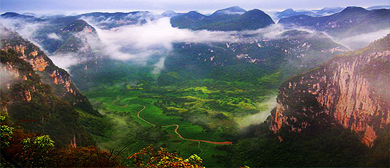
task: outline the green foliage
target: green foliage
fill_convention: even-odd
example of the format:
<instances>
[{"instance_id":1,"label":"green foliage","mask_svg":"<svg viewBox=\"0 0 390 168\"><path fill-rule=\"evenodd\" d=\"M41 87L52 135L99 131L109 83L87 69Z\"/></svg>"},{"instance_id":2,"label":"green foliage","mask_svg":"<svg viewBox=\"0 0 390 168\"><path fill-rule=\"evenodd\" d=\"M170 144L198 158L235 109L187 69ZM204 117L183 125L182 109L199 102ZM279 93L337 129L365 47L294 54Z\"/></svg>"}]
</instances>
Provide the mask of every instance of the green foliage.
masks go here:
<instances>
[{"instance_id":1,"label":"green foliage","mask_svg":"<svg viewBox=\"0 0 390 168\"><path fill-rule=\"evenodd\" d=\"M13 137L11 137L13 133L13 129L15 128L11 127L10 127L6 125L1 125L0 131L1 147L1 148L5 148L9 147L10 143L10 139Z\"/></svg>"},{"instance_id":2,"label":"green foliage","mask_svg":"<svg viewBox=\"0 0 390 168\"><path fill-rule=\"evenodd\" d=\"M268 88L272 88L279 85L280 83L280 78L281 72L279 71L268 75L265 75L257 79L258 84Z\"/></svg>"},{"instance_id":3,"label":"green foliage","mask_svg":"<svg viewBox=\"0 0 390 168\"><path fill-rule=\"evenodd\" d=\"M8 115L5 113L1 111L0 112L0 130L1 148L2 150L9 147L12 140L12 136L14 133L13 131L15 128L11 126L9 126L8 121Z\"/></svg>"},{"instance_id":4,"label":"green foliage","mask_svg":"<svg viewBox=\"0 0 390 168\"><path fill-rule=\"evenodd\" d=\"M186 159L181 158L181 157L174 153L167 152L166 148L160 148L158 152L150 146L148 146L140 151L128 157L128 159L132 159L132 167L149 168L168 168L172 167L193 168L201 168L203 167L202 162L203 162L201 158L195 154Z\"/></svg>"},{"instance_id":5,"label":"green foliage","mask_svg":"<svg viewBox=\"0 0 390 168\"><path fill-rule=\"evenodd\" d=\"M54 145L55 142L47 135L29 134L24 133L20 128L15 128L8 126L12 130L6 135L7 141L7 145L4 144L5 139L1 137L2 142L0 156L0 163L1 167L115 167L120 165L119 160L120 158L118 153L103 151L96 147L72 147L68 146L63 148L56 148ZM1 123L2 129L3 127L13 123L8 123L8 120L3 120ZM7 115L1 115L1 118L7 118Z\"/></svg>"},{"instance_id":6,"label":"green foliage","mask_svg":"<svg viewBox=\"0 0 390 168\"><path fill-rule=\"evenodd\" d=\"M42 135L44 136L38 136L24 139L20 142L23 146L23 151L22 157L26 159L23 161L23 165L30 167L31 166L35 167L38 166L45 165L45 161L49 160L49 154L50 150L52 150L54 146L54 141L50 139L51 138L47 135Z\"/></svg>"},{"instance_id":7,"label":"green foliage","mask_svg":"<svg viewBox=\"0 0 390 168\"><path fill-rule=\"evenodd\" d=\"M183 161L185 162L196 165L201 165L203 161L202 158L201 158L196 154L191 155L188 159L186 159Z\"/></svg>"},{"instance_id":8,"label":"green foliage","mask_svg":"<svg viewBox=\"0 0 390 168\"><path fill-rule=\"evenodd\" d=\"M22 143L24 149L33 148L35 148L41 150L47 150L53 147L54 147L54 141L50 139L51 138L47 135L42 135L44 136L33 137L35 138L29 138L23 139L21 143Z\"/></svg>"}]
</instances>

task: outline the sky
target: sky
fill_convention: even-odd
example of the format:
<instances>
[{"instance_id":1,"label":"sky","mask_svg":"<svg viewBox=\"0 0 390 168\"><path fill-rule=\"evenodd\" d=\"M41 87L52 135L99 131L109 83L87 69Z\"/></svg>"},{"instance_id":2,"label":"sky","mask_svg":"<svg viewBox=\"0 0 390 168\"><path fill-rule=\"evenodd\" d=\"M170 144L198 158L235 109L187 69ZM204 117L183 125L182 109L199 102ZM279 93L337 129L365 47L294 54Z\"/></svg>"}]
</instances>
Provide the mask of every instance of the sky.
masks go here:
<instances>
[{"instance_id":1,"label":"sky","mask_svg":"<svg viewBox=\"0 0 390 168\"><path fill-rule=\"evenodd\" d=\"M358 6L366 7L380 5L390 5L390 0L312 0L0 0L0 12L20 12L43 13L52 13L63 14L80 13L96 11L103 11L107 12L118 11L126 11L145 10L159 12L167 10L172 10L182 12L193 10L205 13L210 13L215 10L233 6L239 6L248 10L255 8L266 11L281 10L289 8L298 9L319 9L325 7L335 7Z\"/></svg>"}]
</instances>

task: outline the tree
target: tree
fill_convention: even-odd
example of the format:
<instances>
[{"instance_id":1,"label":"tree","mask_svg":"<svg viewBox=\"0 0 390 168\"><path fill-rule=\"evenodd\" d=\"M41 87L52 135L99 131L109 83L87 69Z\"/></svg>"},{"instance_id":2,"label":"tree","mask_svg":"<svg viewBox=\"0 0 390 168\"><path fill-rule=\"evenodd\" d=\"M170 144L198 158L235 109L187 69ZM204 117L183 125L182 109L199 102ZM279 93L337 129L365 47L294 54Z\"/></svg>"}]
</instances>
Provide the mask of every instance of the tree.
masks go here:
<instances>
[{"instance_id":1,"label":"tree","mask_svg":"<svg viewBox=\"0 0 390 168\"><path fill-rule=\"evenodd\" d=\"M174 153L167 152L166 148L162 148L161 147L159 151L157 151L150 146L148 146L140 151L140 152L134 154L128 157L128 159L132 159L133 163L133 165L131 166L142 168L172 168L170 167L179 168L177 167L184 168L203 168L202 162L203 162L201 158L195 154L191 155L189 158L185 159L181 158L181 157Z\"/></svg>"}]
</instances>

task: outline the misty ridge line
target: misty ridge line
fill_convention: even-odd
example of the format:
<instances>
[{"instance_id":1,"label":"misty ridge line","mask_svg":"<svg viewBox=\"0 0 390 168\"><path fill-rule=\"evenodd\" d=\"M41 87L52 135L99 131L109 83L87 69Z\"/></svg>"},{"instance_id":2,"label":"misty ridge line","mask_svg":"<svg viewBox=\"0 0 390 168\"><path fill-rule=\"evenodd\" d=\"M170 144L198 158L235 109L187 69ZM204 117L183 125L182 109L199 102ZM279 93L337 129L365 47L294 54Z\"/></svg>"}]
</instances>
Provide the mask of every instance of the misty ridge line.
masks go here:
<instances>
[{"instance_id":1,"label":"misty ridge line","mask_svg":"<svg viewBox=\"0 0 390 168\"><path fill-rule=\"evenodd\" d=\"M390 30L382 30L377 32L369 33L345 39L340 39L331 36L326 33L296 26L287 28L280 24L273 24L269 26L255 30L233 31L220 31L198 30L181 29L173 27L170 22L170 17L156 17L156 19L150 19L154 16L142 13L141 14L147 22L145 24L125 25L107 30L100 28L99 25L103 23L112 22L112 17L98 22L90 17L80 17L96 30L97 36L81 32L76 33L76 36L85 39L82 44L86 47L90 47L92 51L102 56L121 61L130 61L144 66L151 56L156 55L163 56L172 51L174 43L204 43L208 44L215 43L243 43L252 42L256 40L268 40L286 38L281 35L288 30L295 30L307 32L313 35L317 33L321 33L325 34L335 42L340 44L350 49L357 49L352 45L357 44L361 45L369 43L386 35ZM11 27L25 38L33 42L42 49L44 49L33 37L35 32L50 23L28 23L19 19L5 19L1 18L2 23L7 27ZM51 53L44 51L53 59L54 63L62 68L67 69L72 66L87 60L79 57L78 52L70 53ZM46 34L50 39L63 40L60 36L54 33ZM157 72L163 69L160 62L154 71Z\"/></svg>"}]
</instances>

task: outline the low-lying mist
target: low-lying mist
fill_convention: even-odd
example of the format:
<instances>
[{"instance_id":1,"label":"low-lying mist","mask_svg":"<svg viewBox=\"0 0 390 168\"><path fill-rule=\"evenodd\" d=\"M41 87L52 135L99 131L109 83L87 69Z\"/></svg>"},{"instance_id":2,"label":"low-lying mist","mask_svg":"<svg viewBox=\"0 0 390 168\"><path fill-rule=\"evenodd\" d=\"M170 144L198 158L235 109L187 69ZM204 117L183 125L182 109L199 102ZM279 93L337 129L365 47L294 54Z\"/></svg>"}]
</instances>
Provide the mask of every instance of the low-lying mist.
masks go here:
<instances>
[{"instance_id":1,"label":"low-lying mist","mask_svg":"<svg viewBox=\"0 0 390 168\"><path fill-rule=\"evenodd\" d=\"M244 129L251 125L259 124L265 121L274 107L276 106L276 95L272 95L269 99L263 102L262 102L258 105L261 110L257 113L255 114L242 117L235 120L237 123L240 129Z\"/></svg>"},{"instance_id":2,"label":"low-lying mist","mask_svg":"<svg viewBox=\"0 0 390 168\"><path fill-rule=\"evenodd\" d=\"M0 65L0 88L4 88L8 85L6 84L10 84L14 78L14 77L13 73L6 69L8 68L4 67L1 63Z\"/></svg>"},{"instance_id":3,"label":"low-lying mist","mask_svg":"<svg viewBox=\"0 0 390 168\"><path fill-rule=\"evenodd\" d=\"M384 29L379 31L363 34L362 34L350 37L338 40L335 41L347 47L351 50L354 50L362 48L366 46L372 42L379 39L384 37L388 34L390 33L390 29Z\"/></svg>"},{"instance_id":4,"label":"low-lying mist","mask_svg":"<svg viewBox=\"0 0 390 168\"><path fill-rule=\"evenodd\" d=\"M232 41L234 38L231 33L221 32L199 31L192 31L184 29L173 28L170 23L170 18L161 18L153 21L149 21L145 24L139 25L141 24L123 26L108 30L101 29L96 26L98 23L93 22L87 18L85 18L89 24L91 24L96 30L101 42L105 49L104 50L108 56L114 59L126 61L129 60L140 62L144 62L151 56L160 53L164 51L168 51L172 49L172 44L178 42L198 43L217 42Z\"/></svg>"}]
</instances>

